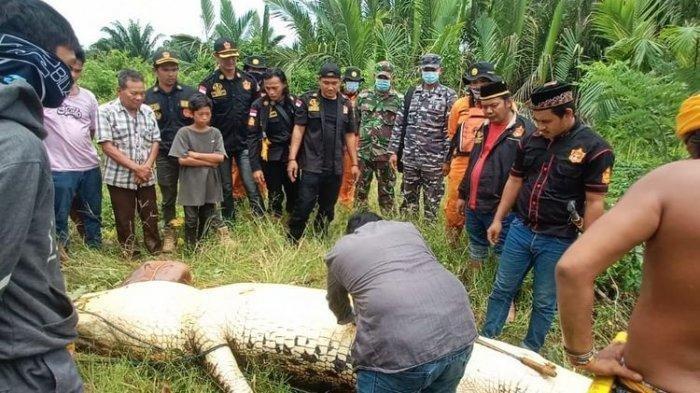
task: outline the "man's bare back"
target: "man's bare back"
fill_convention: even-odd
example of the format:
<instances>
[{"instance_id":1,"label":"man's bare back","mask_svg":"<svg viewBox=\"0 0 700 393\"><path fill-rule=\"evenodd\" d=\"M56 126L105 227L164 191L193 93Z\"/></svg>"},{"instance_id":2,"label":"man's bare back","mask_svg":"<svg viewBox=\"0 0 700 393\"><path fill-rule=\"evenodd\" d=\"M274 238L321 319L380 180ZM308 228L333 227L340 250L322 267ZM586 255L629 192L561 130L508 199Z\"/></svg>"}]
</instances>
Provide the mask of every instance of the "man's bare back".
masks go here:
<instances>
[{"instance_id":1,"label":"man's bare back","mask_svg":"<svg viewBox=\"0 0 700 393\"><path fill-rule=\"evenodd\" d=\"M670 392L700 392L700 208L700 160L685 160L666 165L651 172L632 186L619 203L587 230L560 260L558 268L558 289L564 334L570 351L584 353L592 347L590 312L586 316L581 312L584 307L592 307L593 297L591 291L594 278L637 244L646 243L641 292L629 323L628 340L622 353L624 364L641 375L646 383ZM589 371L599 370L610 355L601 353L600 357L603 361L590 367ZM614 374L625 374L615 369Z\"/></svg>"}]
</instances>

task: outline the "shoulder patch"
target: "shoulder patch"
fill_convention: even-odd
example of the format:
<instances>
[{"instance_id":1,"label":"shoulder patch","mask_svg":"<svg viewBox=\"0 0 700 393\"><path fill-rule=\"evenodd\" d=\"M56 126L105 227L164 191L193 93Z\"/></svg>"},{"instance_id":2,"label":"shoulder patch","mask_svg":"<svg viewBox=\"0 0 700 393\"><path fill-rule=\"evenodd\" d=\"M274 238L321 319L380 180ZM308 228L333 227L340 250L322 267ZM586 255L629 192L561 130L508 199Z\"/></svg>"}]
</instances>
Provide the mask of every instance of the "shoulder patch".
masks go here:
<instances>
[{"instance_id":1,"label":"shoulder patch","mask_svg":"<svg viewBox=\"0 0 700 393\"><path fill-rule=\"evenodd\" d=\"M303 103L304 102L300 99L296 99L295 102L295 106L298 107L302 107Z\"/></svg>"},{"instance_id":2,"label":"shoulder patch","mask_svg":"<svg viewBox=\"0 0 700 393\"><path fill-rule=\"evenodd\" d=\"M249 114L250 117L253 118L257 117L258 112L257 109L253 108L251 108Z\"/></svg>"},{"instance_id":3,"label":"shoulder patch","mask_svg":"<svg viewBox=\"0 0 700 393\"><path fill-rule=\"evenodd\" d=\"M199 85L198 89L199 93L204 94L208 93L207 92L207 89L205 85Z\"/></svg>"}]
</instances>

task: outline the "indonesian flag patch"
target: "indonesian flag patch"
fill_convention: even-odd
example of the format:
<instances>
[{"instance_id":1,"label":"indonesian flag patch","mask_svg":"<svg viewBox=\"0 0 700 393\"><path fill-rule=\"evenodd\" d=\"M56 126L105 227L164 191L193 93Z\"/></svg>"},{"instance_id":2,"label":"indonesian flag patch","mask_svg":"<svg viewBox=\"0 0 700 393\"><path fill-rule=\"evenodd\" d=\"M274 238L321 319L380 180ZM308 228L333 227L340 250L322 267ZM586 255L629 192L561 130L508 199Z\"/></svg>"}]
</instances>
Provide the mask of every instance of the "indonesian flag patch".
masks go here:
<instances>
[{"instance_id":1,"label":"indonesian flag patch","mask_svg":"<svg viewBox=\"0 0 700 393\"><path fill-rule=\"evenodd\" d=\"M297 99L295 102L295 106L299 107L301 108L303 104L303 101L301 99Z\"/></svg>"},{"instance_id":2,"label":"indonesian flag patch","mask_svg":"<svg viewBox=\"0 0 700 393\"><path fill-rule=\"evenodd\" d=\"M203 94L206 94L207 91L206 86L202 85L199 85L198 91Z\"/></svg>"},{"instance_id":3,"label":"indonesian flag patch","mask_svg":"<svg viewBox=\"0 0 700 393\"><path fill-rule=\"evenodd\" d=\"M257 117L258 111L257 113L257 109L251 108L250 113L249 111L249 116L253 118Z\"/></svg>"}]
</instances>

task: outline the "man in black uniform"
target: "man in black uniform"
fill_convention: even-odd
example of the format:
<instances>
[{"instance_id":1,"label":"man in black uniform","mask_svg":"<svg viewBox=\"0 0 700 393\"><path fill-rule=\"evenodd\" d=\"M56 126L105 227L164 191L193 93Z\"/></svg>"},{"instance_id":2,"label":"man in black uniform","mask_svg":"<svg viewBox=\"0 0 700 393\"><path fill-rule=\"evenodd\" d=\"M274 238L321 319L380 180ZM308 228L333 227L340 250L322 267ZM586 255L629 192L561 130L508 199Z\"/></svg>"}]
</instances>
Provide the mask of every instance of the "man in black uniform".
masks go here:
<instances>
[{"instance_id":1,"label":"man in black uniform","mask_svg":"<svg viewBox=\"0 0 700 393\"><path fill-rule=\"evenodd\" d=\"M264 95L265 91L263 87L263 76L267 68L266 62L264 57L256 55L248 56L244 59L244 65L243 70L252 76L256 81L259 87L261 94Z\"/></svg>"},{"instance_id":2,"label":"man in black uniform","mask_svg":"<svg viewBox=\"0 0 700 393\"><path fill-rule=\"evenodd\" d=\"M588 227L604 213L604 199L610 180L614 157L611 147L605 140L578 119L575 113L574 98L571 86L554 81L534 90L529 103L537 127L535 132L520 139L513 165L494 218L487 232L491 245L498 242L503 219L515 204L516 216L509 229L500 259L494 287L490 296L482 335L492 338L500 334L509 311L510 304L529 270L534 270L532 311L528 331L522 346L537 352L542 347L556 312L557 303L556 294L555 269L561 256L576 238L579 231ZM575 212L570 212L569 204Z\"/></svg>"},{"instance_id":3,"label":"man in black uniform","mask_svg":"<svg viewBox=\"0 0 700 393\"><path fill-rule=\"evenodd\" d=\"M161 134L161 140L156 161L157 169L157 179L162 197L162 202L161 206L163 217L164 236L162 252L169 253L174 251L177 243L177 237L171 221L176 218L176 206L179 165L177 159L169 156L169 151L176 133L181 127L191 124L192 120L187 112L189 98L195 92L192 88L178 83L179 60L173 52L166 50L158 50L154 57L154 70L156 77L156 84L146 92L145 104L149 105L153 110L156 117Z\"/></svg>"},{"instance_id":4,"label":"man in black uniform","mask_svg":"<svg viewBox=\"0 0 700 393\"><path fill-rule=\"evenodd\" d=\"M339 93L340 83L340 68L335 64L326 62L321 69L319 75L319 90L306 93L295 101L296 110L294 127L287 169L290 179L294 182L300 177L299 196L289 223L289 238L296 243L303 234L308 218L318 201L318 211L314 224L316 232L324 232L334 217L334 211L340 189L343 170L343 152L346 145L351 157L351 170L355 180L359 175L356 140L356 123L351 103ZM296 163L299 157L300 164Z\"/></svg>"},{"instance_id":5,"label":"man in black uniform","mask_svg":"<svg viewBox=\"0 0 700 393\"><path fill-rule=\"evenodd\" d=\"M234 202L232 190L232 167L231 160L234 159L242 178L253 212L257 214L264 214L264 207L261 195L253 178L248 155L246 122L251 105L259 95L259 87L254 78L246 72L237 69L237 60L240 55L232 40L225 38L220 38L215 41L214 48L214 55L218 62L218 69L199 84L199 91L212 99L213 103L213 111L211 125L219 129L223 137L227 157L219 167L221 173L223 194L222 213L224 219L233 220L235 215Z\"/></svg>"},{"instance_id":6,"label":"man in black uniform","mask_svg":"<svg viewBox=\"0 0 700 393\"><path fill-rule=\"evenodd\" d=\"M282 205L286 195L286 210L290 215L297 198L297 183L292 183L286 173L286 167L288 159L292 132L294 126L295 98L289 94L287 79L285 74L280 68L273 68L266 71L262 78L266 95L255 101L251 107L248 123L248 137L249 155L254 178L257 183L266 185L268 192L268 204L273 214L278 217L282 215Z\"/></svg>"}]
</instances>

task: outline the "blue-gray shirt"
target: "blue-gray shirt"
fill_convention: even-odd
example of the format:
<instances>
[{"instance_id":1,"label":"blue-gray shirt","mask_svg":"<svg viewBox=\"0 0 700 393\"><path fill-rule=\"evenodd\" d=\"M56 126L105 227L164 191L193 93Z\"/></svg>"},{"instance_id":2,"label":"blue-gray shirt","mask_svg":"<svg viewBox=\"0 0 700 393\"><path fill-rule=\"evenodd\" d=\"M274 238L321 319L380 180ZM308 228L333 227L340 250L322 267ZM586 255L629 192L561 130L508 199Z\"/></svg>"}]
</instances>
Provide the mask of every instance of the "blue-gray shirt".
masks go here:
<instances>
[{"instance_id":1,"label":"blue-gray shirt","mask_svg":"<svg viewBox=\"0 0 700 393\"><path fill-rule=\"evenodd\" d=\"M348 295L352 295L357 331L352 350L353 365L357 368L389 373L399 372L432 361L472 345L478 335L467 293L462 283L439 263L416 228L411 223L391 221L378 221L363 225L354 232L341 238L326 256L329 306L341 324L353 321L353 312Z\"/></svg>"}]
</instances>

